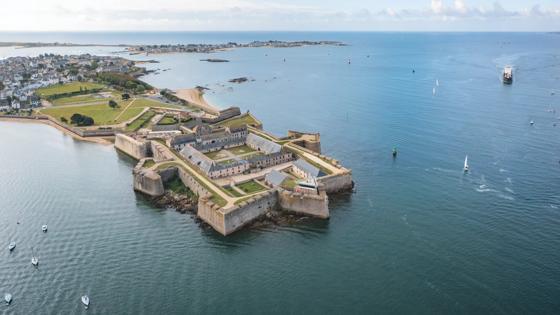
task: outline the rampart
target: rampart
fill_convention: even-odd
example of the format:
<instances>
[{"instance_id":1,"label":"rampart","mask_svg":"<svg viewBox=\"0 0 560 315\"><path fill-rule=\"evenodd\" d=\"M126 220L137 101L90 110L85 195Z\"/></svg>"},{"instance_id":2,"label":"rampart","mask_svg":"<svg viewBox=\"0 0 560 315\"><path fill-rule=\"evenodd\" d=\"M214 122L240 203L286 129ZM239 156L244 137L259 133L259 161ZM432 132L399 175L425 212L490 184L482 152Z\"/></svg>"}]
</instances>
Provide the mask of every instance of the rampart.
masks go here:
<instances>
[{"instance_id":1,"label":"rampart","mask_svg":"<svg viewBox=\"0 0 560 315\"><path fill-rule=\"evenodd\" d=\"M149 143L139 141L135 139L124 134L117 134L115 140L115 148L138 160L149 156L150 152L149 147Z\"/></svg>"},{"instance_id":2,"label":"rampart","mask_svg":"<svg viewBox=\"0 0 560 315\"><path fill-rule=\"evenodd\" d=\"M305 194L287 191L282 189L280 189L278 193L278 199L279 205L282 210L289 211L325 219L330 217L328 206L328 196L323 190L317 195Z\"/></svg>"}]
</instances>

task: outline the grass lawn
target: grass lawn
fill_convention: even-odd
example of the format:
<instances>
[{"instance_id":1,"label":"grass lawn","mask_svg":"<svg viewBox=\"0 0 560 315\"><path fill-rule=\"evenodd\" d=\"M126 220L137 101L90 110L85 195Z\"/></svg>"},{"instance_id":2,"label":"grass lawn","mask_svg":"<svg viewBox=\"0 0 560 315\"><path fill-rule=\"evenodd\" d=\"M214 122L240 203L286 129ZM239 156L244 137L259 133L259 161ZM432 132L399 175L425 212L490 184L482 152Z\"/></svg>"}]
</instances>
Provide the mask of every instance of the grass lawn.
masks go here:
<instances>
[{"instance_id":1,"label":"grass lawn","mask_svg":"<svg viewBox=\"0 0 560 315\"><path fill-rule=\"evenodd\" d=\"M248 194L250 194L266 190L267 188L263 186L255 181L250 181L238 185L236 186L244 192Z\"/></svg>"},{"instance_id":2,"label":"grass lawn","mask_svg":"<svg viewBox=\"0 0 560 315\"><path fill-rule=\"evenodd\" d=\"M196 194L187 187L186 187L178 176L177 176L172 180L170 181L165 184L165 189L166 189L170 190L178 194L181 194L186 195L191 198L196 198Z\"/></svg>"},{"instance_id":3,"label":"grass lawn","mask_svg":"<svg viewBox=\"0 0 560 315\"><path fill-rule=\"evenodd\" d=\"M55 95L60 94L76 92L80 92L80 87L85 90L86 89L90 90L97 89L102 89L107 87L102 84L87 82L70 82L72 83L61 84L57 84L42 88L37 90L37 94L42 97L46 97Z\"/></svg>"},{"instance_id":4,"label":"grass lawn","mask_svg":"<svg viewBox=\"0 0 560 315\"><path fill-rule=\"evenodd\" d=\"M126 131L136 131L141 128L145 126L155 115L154 111L149 110L126 127Z\"/></svg>"},{"instance_id":5,"label":"grass lawn","mask_svg":"<svg viewBox=\"0 0 560 315\"><path fill-rule=\"evenodd\" d=\"M235 162L235 159L229 159L225 160L217 162L218 164L222 165L229 164Z\"/></svg>"},{"instance_id":6,"label":"grass lawn","mask_svg":"<svg viewBox=\"0 0 560 315\"><path fill-rule=\"evenodd\" d=\"M241 194L236 190L229 186L225 187L224 189L227 191L230 196L235 197L242 197L243 195Z\"/></svg>"},{"instance_id":7,"label":"grass lawn","mask_svg":"<svg viewBox=\"0 0 560 315\"><path fill-rule=\"evenodd\" d=\"M67 97L54 100L50 102L55 106L71 105L75 104L94 103L99 103L108 102L111 98L102 97L102 96L95 94L89 94L85 95L80 95L71 97Z\"/></svg>"},{"instance_id":8,"label":"grass lawn","mask_svg":"<svg viewBox=\"0 0 560 315\"><path fill-rule=\"evenodd\" d=\"M151 166L155 165L155 162L151 159L147 160L146 160L143 165L143 167L148 168L153 167Z\"/></svg>"},{"instance_id":9,"label":"grass lawn","mask_svg":"<svg viewBox=\"0 0 560 315\"><path fill-rule=\"evenodd\" d=\"M174 117L165 115L158 123L158 125L173 125L178 123L177 119Z\"/></svg>"},{"instance_id":10,"label":"grass lawn","mask_svg":"<svg viewBox=\"0 0 560 315\"><path fill-rule=\"evenodd\" d=\"M95 125L106 125L119 124L132 118L139 114L142 110L142 108L128 108L116 121L115 119L126 107L130 101L126 101L124 102L118 101L120 107L113 109L111 108L105 103L97 105L88 105L68 107L54 107L42 109L41 113L51 116L59 120L63 117L70 121L70 117L75 113L77 113L91 117L94 119Z\"/></svg>"},{"instance_id":11,"label":"grass lawn","mask_svg":"<svg viewBox=\"0 0 560 315\"><path fill-rule=\"evenodd\" d=\"M145 107L159 107L176 108L178 106L166 104L148 99L141 98L135 99L133 104L127 108L132 100L123 101L118 98L113 98L118 104L120 107L113 109L108 106L109 97L104 99L101 99L99 104L94 104L74 106L44 108L40 112L59 120L63 117L70 121L70 117L75 113L89 116L93 118L96 125L112 125L121 123L131 119L138 115ZM60 98L58 101L68 102L64 105L75 105L70 100L77 97ZM127 131L134 131L135 126L129 127ZM92 98L92 95L83 95L82 98L88 97ZM119 114L126 109L126 111L119 117ZM114 120L117 116L119 120Z\"/></svg>"},{"instance_id":12,"label":"grass lawn","mask_svg":"<svg viewBox=\"0 0 560 315\"><path fill-rule=\"evenodd\" d=\"M222 150L218 151L216 151L205 153L206 156L211 159L215 160L227 157L228 155Z\"/></svg>"},{"instance_id":13,"label":"grass lawn","mask_svg":"<svg viewBox=\"0 0 560 315\"><path fill-rule=\"evenodd\" d=\"M220 126L235 127L239 127L245 125L251 125L256 126L261 124L250 115L249 114L245 114L238 117L232 118L221 122L216 125Z\"/></svg>"},{"instance_id":14,"label":"grass lawn","mask_svg":"<svg viewBox=\"0 0 560 315\"><path fill-rule=\"evenodd\" d=\"M137 108L154 107L158 107L174 109L184 109L184 107L178 105L170 104L163 103L158 101L146 98L137 98L133 105L132 104L131 108Z\"/></svg>"},{"instance_id":15,"label":"grass lawn","mask_svg":"<svg viewBox=\"0 0 560 315\"><path fill-rule=\"evenodd\" d=\"M281 182L281 187L289 190L293 190L297 184L297 180L295 178L291 177L286 177L282 183Z\"/></svg>"},{"instance_id":16,"label":"grass lawn","mask_svg":"<svg viewBox=\"0 0 560 315\"><path fill-rule=\"evenodd\" d=\"M235 148L230 148L227 150L236 155L239 155L256 151L246 145L241 145L243 146L233 147Z\"/></svg>"}]
</instances>

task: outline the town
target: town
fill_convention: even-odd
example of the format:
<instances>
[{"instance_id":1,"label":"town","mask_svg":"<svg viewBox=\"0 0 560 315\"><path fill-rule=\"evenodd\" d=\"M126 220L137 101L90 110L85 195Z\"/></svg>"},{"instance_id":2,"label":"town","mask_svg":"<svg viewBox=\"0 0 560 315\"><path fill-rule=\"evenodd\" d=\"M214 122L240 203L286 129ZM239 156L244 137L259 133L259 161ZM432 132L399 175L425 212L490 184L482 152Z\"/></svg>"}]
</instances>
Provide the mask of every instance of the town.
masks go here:
<instances>
[{"instance_id":1,"label":"town","mask_svg":"<svg viewBox=\"0 0 560 315\"><path fill-rule=\"evenodd\" d=\"M143 68L136 67L134 62L119 57L105 56L94 56L87 54L71 56L66 56L50 54L44 54L37 57L14 57L0 60L0 111L20 110L34 108L41 105L40 98L35 92L38 88L77 81L92 80L98 73L111 72L138 75L144 72Z\"/></svg>"}]
</instances>

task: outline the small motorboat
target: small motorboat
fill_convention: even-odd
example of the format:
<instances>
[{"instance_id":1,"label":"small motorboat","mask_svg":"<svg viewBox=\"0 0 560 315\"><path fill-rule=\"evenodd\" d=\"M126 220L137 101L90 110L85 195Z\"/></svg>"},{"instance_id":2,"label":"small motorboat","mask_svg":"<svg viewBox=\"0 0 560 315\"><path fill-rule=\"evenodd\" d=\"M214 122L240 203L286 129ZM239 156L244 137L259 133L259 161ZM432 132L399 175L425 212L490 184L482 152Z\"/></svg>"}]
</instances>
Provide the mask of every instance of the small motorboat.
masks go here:
<instances>
[{"instance_id":1,"label":"small motorboat","mask_svg":"<svg viewBox=\"0 0 560 315\"><path fill-rule=\"evenodd\" d=\"M393 158L396 158L398 153L396 148L393 148L392 153Z\"/></svg>"},{"instance_id":2,"label":"small motorboat","mask_svg":"<svg viewBox=\"0 0 560 315\"><path fill-rule=\"evenodd\" d=\"M8 293L6 293L4 297L6 304L9 305L11 303L12 299L12 295Z\"/></svg>"},{"instance_id":3,"label":"small motorboat","mask_svg":"<svg viewBox=\"0 0 560 315\"><path fill-rule=\"evenodd\" d=\"M535 124L533 120L531 120L530 123L530 125L534 125Z\"/></svg>"},{"instance_id":4,"label":"small motorboat","mask_svg":"<svg viewBox=\"0 0 560 315\"><path fill-rule=\"evenodd\" d=\"M436 79L436 86L440 87L439 86L439 81L440 80Z\"/></svg>"},{"instance_id":5,"label":"small motorboat","mask_svg":"<svg viewBox=\"0 0 560 315\"><path fill-rule=\"evenodd\" d=\"M16 245L16 243L14 242L10 242L8 246L9 251L13 251L11 250L15 249Z\"/></svg>"},{"instance_id":6,"label":"small motorboat","mask_svg":"<svg viewBox=\"0 0 560 315\"><path fill-rule=\"evenodd\" d=\"M85 295L81 297L81 300L87 310L88 306L89 308L90 301L88 296L86 295Z\"/></svg>"},{"instance_id":7,"label":"small motorboat","mask_svg":"<svg viewBox=\"0 0 560 315\"><path fill-rule=\"evenodd\" d=\"M469 170L468 160L468 156L465 157L464 166L464 171L466 174Z\"/></svg>"},{"instance_id":8,"label":"small motorboat","mask_svg":"<svg viewBox=\"0 0 560 315\"><path fill-rule=\"evenodd\" d=\"M48 228L49 227L45 224L46 225L42 225L42 230L43 232L47 232Z\"/></svg>"}]
</instances>

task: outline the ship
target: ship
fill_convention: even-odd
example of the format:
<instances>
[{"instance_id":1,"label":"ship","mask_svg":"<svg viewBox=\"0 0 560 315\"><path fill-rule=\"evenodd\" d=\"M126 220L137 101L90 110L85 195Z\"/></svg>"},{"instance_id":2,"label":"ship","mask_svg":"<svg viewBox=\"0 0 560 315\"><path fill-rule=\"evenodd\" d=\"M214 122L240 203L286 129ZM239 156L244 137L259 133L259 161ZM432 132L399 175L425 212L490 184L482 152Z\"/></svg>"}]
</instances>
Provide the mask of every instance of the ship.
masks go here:
<instances>
[{"instance_id":1,"label":"ship","mask_svg":"<svg viewBox=\"0 0 560 315\"><path fill-rule=\"evenodd\" d=\"M512 84L513 78L513 71L511 66L506 66L503 71L503 83L506 84Z\"/></svg>"}]
</instances>

